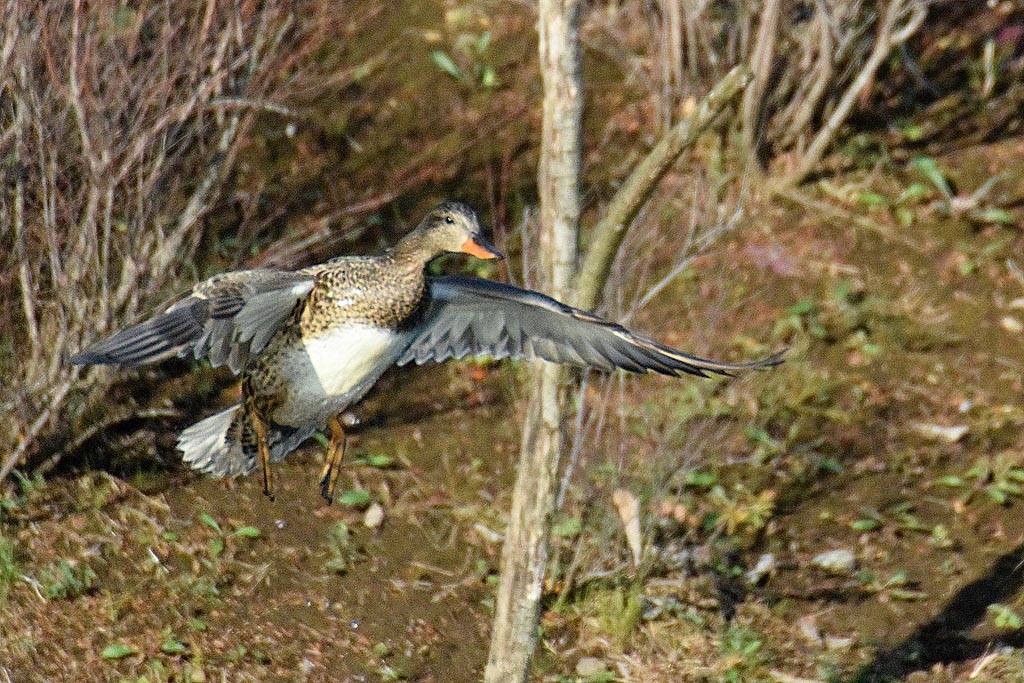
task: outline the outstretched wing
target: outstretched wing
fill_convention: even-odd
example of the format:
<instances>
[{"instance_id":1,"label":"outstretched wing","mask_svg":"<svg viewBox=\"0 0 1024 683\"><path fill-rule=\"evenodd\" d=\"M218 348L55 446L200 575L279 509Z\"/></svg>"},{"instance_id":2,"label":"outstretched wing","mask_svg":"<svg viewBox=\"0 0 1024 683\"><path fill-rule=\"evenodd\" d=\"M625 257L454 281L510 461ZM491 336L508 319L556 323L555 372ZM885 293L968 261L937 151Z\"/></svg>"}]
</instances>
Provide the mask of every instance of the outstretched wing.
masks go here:
<instances>
[{"instance_id":1,"label":"outstretched wing","mask_svg":"<svg viewBox=\"0 0 1024 683\"><path fill-rule=\"evenodd\" d=\"M259 354L284 322L298 301L312 290L314 279L312 274L257 269L226 273L215 276L197 285L190 294L173 304L165 312L122 330L70 358L73 364L106 364L141 365L192 352L196 358L208 358L215 368L226 363L236 375L251 357Z\"/></svg>"},{"instance_id":2,"label":"outstretched wing","mask_svg":"<svg viewBox=\"0 0 1024 683\"><path fill-rule=\"evenodd\" d=\"M606 370L618 368L637 373L652 371L667 375L689 374L703 377L710 373L730 375L738 371L779 365L783 351L750 363L726 363L696 357L661 344L602 318L564 304L544 295L505 284L476 278L443 277L429 279L430 301L419 322L412 330L410 344L398 361L399 365L459 358L469 355L499 358L520 358L539 357L549 361Z\"/></svg>"}]
</instances>

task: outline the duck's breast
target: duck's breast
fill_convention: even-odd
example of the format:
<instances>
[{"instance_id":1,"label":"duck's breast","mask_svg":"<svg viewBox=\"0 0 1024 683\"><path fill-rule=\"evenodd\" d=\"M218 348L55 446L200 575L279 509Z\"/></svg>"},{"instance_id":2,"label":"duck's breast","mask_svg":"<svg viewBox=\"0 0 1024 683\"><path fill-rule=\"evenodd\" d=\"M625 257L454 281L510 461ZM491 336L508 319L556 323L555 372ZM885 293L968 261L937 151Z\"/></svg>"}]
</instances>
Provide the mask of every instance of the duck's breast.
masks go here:
<instances>
[{"instance_id":1,"label":"duck's breast","mask_svg":"<svg viewBox=\"0 0 1024 683\"><path fill-rule=\"evenodd\" d=\"M298 426L313 424L321 425L328 418L343 410L363 396L386 369L392 365L402 351L400 335L394 331L370 326L344 326L307 339L281 353L277 360L277 371L286 388L279 394L280 400L271 419L280 424Z\"/></svg>"},{"instance_id":2,"label":"duck's breast","mask_svg":"<svg viewBox=\"0 0 1024 683\"><path fill-rule=\"evenodd\" d=\"M304 340L303 345L313 372L324 394L331 397L347 395L369 377L377 378L396 358L399 335L392 330L370 326L359 325L333 329L322 335Z\"/></svg>"}]
</instances>

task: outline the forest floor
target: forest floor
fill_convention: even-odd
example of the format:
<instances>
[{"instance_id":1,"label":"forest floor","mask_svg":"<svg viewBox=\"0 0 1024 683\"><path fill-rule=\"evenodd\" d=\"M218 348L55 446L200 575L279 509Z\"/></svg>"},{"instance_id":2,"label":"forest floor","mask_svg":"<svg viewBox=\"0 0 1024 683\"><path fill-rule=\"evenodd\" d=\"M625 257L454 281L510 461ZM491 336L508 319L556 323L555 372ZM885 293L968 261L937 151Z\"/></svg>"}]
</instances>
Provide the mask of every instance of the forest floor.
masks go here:
<instances>
[{"instance_id":1,"label":"forest floor","mask_svg":"<svg viewBox=\"0 0 1024 683\"><path fill-rule=\"evenodd\" d=\"M1024 609L1024 449L1020 345L1024 327L1024 283L1014 266L1023 242L1019 230L933 216L917 226L871 229L777 200L764 206L630 321L660 339L708 354L738 357L786 343L792 347L782 367L729 383L644 378L588 384L588 401L608 403L610 426L581 459L556 530L558 547L536 671L539 681L627 681L1019 681L1024 674L1020 622ZM4 681L145 680L473 681L481 676L522 408L513 364L463 363L392 374L360 411L365 425L350 439L350 491L332 508L322 503L313 483L323 449L314 442L276 468L278 500L264 500L256 477L228 483L199 477L166 463L110 473L90 470L21 483L21 494L4 501L0 571ZM936 160L963 187L975 186L998 169L1024 178L1024 140L1009 140ZM887 203L905 189L898 178L867 174L830 182L853 199L844 210L886 225ZM649 563L632 569L609 492L622 487L641 498ZM694 460L685 433L695 432L713 448ZM165 384L168 394L196 380L188 371Z\"/></svg>"},{"instance_id":2,"label":"forest floor","mask_svg":"<svg viewBox=\"0 0 1024 683\"><path fill-rule=\"evenodd\" d=\"M864 159L797 195L744 199L745 216L642 305L633 305L678 264L695 194L688 178L670 176L622 252L608 314L664 342L703 356L741 361L789 346L783 366L730 381L589 375L562 510L557 517L534 680L567 683L975 681L1024 681L1024 270L1024 138L949 146L922 161L892 145L893 158ZM524 406L522 364L475 361L393 372L357 411L363 425L350 436L343 496L328 508L315 485L324 447L312 441L275 469L277 499L265 500L256 476L225 483L184 471L173 447L178 430L238 396L228 377L181 361L128 374L136 407L166 409L173 417L123 420L78 444L46 478L20 479L0 508L0 681L409 681L457 683L481 680ZM365 63L365 80L316 99L322 118L297 135L268 129L240 167L240 181L278 189L282 226L277 253L256 244L254 264L331 256L347 238L354 206L383 206L359 235L361 250L389 242L420 208L444 196L469 200L500 229L496 244L519 258L528 248L515 242L518 204L529 203L535 166L536 80L530 69L532 19L520 8L493 25L478 17L408 16L386 5L374 40L339 46L338 72ZM586 61L589 115L585 144L589 218L637 159L637 131L649 128L652 110L608 50L590 49ZM445 21L481 23L462 58L442 34L425 36L418 61L401 57L409 25L443 25ZM613 501L636 498L644 531L641 561L635 566ZM963 199L1000 173L1006 176L975 206L944 204L938 177ZM209 254L213 271L244 262L227 241ZM492 92L465 83L490 68L502 84ZM451 55L464 68L460 82L431 50Z\"/></svg>"}]
</instances>

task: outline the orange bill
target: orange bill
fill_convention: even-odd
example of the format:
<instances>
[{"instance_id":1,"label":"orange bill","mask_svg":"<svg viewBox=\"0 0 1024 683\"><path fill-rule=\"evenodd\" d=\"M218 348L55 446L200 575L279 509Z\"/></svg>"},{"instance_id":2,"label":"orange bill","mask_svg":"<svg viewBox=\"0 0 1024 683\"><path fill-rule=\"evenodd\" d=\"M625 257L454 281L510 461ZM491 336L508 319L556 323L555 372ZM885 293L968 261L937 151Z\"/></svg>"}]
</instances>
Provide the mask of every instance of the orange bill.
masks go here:
<instances>
[{"instance_id":1,"label":"orange bill","mask_svg":"<svg viewBox=\"0 0 1024 683\"><path fill-rule=\"evenodd\" d=\"M481 259L503 259L505 255L491 245L481 237L467 239L462 245L461 250L465 253Z\"/></svg>"}]
</instances>

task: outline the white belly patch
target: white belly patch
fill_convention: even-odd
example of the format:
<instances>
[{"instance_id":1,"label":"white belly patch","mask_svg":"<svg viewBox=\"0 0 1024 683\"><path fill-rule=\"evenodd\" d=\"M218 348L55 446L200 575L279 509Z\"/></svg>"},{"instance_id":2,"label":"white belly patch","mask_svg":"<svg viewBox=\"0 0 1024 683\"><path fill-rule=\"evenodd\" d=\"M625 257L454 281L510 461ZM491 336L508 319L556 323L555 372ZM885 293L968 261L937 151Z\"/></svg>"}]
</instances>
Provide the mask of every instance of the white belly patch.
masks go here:
<instances>
[{"instance_id":1,"label":"white belly patch","mask_svg":"<svg viewBox=\"0 0 1024 683\"><path fill-rule=\"evenodd\" d=\"M371 327L356 327L334 330L322 336L304 341L305 351L325 396L332 397L344 395L363 382L368 375L380 375L382 359L388 365L397 335L392 331Z\"/></svg>"}]
</instances>

